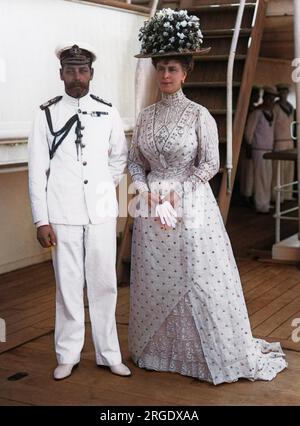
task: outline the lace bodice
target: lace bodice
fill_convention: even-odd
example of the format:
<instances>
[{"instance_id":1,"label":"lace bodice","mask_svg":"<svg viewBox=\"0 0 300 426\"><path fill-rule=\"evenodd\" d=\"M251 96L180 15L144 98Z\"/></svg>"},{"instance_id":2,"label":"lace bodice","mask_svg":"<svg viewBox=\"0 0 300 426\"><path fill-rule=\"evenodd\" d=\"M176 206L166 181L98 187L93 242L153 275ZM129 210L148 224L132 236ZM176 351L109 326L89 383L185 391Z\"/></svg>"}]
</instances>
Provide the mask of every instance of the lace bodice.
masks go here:
<instances>
[{"instance_id":1,"label":"lace bodice","mask_svg":"<svg viewBox=\"0 0 300 426\"><path fill-rule=\"evenodd\" d=\"M180 88L179 92L169 95L163 94L160 101L143 110L138 118L129 155L129 170L138 192L149 191L149 182L156 179L160 180L174 178L182 183L188 181L195 187L198 182L207 182L216 174L219 168L218 134L215 121L206 108L187 99Z\"/></svg>"}]
</instances>

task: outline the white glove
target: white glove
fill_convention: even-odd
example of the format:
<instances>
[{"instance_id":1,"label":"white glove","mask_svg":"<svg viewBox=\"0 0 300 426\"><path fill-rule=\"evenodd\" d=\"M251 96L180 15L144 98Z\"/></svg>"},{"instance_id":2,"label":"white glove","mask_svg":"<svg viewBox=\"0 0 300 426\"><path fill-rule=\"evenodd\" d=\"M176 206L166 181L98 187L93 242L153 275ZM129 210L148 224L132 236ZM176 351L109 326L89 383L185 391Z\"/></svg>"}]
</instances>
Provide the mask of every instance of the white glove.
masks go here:
<instances>
[{"instance_id":1,"label":"white glove","mask_svg":"<svg viewBox=\"0 0 300 426\"><path fill-rule=\"evenodd\" d=\"M175 228L177 221L177 213L176 211L169 202L170 201L166 201L161 204L156 205L156 214L160 219L160 220L163 225L165 224L170 227Z\"/></svg>"}]
</instances>

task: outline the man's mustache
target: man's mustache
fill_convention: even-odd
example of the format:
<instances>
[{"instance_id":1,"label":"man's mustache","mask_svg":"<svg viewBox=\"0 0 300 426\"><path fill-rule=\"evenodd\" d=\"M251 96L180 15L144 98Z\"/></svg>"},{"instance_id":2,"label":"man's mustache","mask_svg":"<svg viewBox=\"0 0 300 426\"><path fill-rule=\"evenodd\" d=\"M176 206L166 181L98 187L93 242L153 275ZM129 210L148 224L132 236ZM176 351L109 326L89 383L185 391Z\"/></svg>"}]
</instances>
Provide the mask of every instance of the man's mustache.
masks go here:
<instances>
[{"instance_id":1,"label":"man's mustache","mask_svg":"<svg viewBox=\"0 0 300 426\"><path fill-rule=\"evenodd\" d=\"M77 88L85 88L85 85L83 83L79 83L79 82L77 83L71 83L69 86L70 89Z\"/></svg>"}]
</instances>

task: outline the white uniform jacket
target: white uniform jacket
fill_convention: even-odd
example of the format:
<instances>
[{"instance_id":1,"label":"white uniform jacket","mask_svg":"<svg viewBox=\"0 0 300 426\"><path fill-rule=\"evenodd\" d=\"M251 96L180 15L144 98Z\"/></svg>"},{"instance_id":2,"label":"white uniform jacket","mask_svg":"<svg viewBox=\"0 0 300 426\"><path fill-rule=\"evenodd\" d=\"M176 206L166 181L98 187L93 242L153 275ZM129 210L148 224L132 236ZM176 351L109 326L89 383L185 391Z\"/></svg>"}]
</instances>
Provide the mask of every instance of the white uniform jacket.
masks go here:
<instances>
[{"instance_id":1,"label":"white uniform jacket","mask_svg":"<svg viewBox=\"0 0 300 426\"><path fill-rule=\"evenodd\" d=\"M127 145L121 120L116 108L93 99L89 94L79 99L73 98L65 94L60 101L49 107L51 115L54 132L59 131L74 114L78 114L82 128L82 146L77 157L75 123L51 159L49 152L54 138L49 129L46 118L45 111L40 110L37 115L28 141L29 153L29 188L34 222L39 226L50 223L75 225L96 224L105 222L118 215L118 208L115 188L124 171L127 161Z\"/></svg>"}]
</instances>

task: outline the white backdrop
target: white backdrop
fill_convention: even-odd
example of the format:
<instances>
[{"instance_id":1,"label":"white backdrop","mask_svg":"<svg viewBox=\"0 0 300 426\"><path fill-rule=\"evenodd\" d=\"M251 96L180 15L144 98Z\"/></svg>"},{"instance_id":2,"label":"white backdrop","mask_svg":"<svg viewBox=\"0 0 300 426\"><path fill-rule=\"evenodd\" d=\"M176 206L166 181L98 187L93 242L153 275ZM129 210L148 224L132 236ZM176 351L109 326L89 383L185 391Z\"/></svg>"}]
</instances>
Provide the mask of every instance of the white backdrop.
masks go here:
<instances>
[{"instance_id":1,"label":"white backdrop","mask_svg":"<svg viewBox=\"0 0 300 426\"><path fill-rule=\"evenodd\" d=\"M110 101L118 108L125 124L125 129L131 128L134 123L134 84L137 59L133 55L139 52L138 31L147 16L139 13L95 5L90 5L62 0L0 0L0 139L26 138L35 112L40 104L57 95L63 93L63 84L59 78L59 63L54 54L55 47L62 42L76 40L89 42L95 46L99 59L94 63L95 75L91 85L91 92Z\"/></svg>"}]
</instances>

